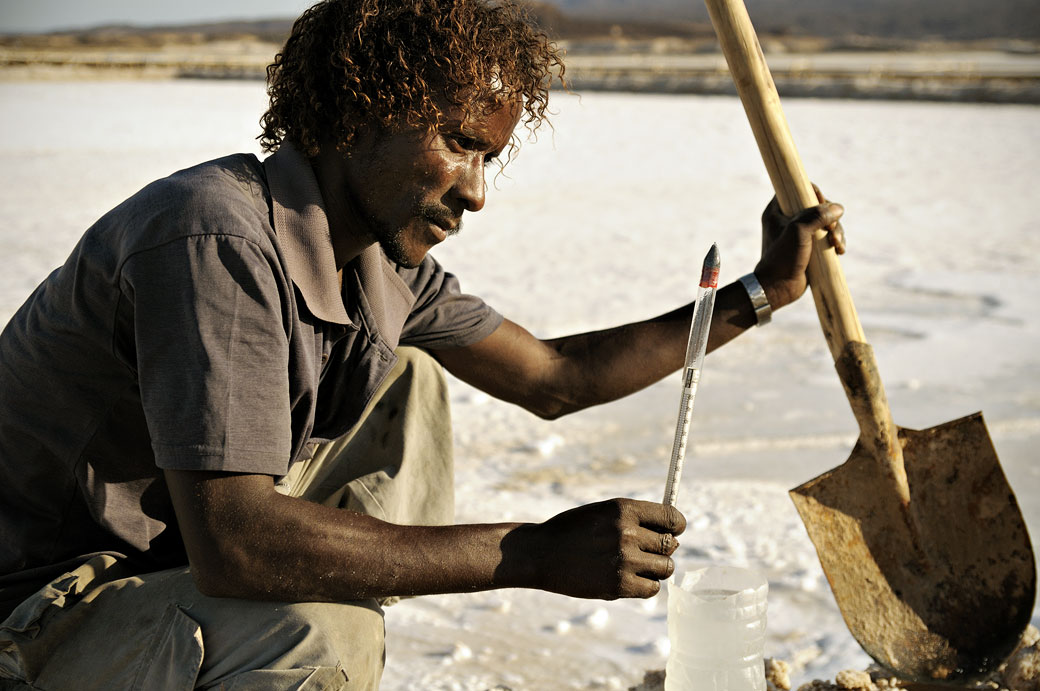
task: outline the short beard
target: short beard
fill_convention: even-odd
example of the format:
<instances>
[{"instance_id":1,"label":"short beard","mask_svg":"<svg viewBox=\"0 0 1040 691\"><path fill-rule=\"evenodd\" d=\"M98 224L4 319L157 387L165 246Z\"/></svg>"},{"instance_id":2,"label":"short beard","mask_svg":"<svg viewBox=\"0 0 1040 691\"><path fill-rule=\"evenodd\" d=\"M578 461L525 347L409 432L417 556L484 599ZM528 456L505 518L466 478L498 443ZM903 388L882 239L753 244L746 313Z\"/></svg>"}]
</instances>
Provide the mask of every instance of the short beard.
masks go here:
<instances>
[{"instance_id":1,"label":"short beard","mask_svg":"<svg viewBox=\"0 0 1040 691\"><path fill-rule=\"evenodd\" d=\"M390 260L395 263L406 268L415 268L422 262L416 263L409 257L403 241L403 229L400 229L389 236L380 238L379 243L383 251Z\"/></svg>"},{"instance_id":2,"label":"short beard","mask_svg":"<svg viewBox=\"0 0 1040 691\"><path fill-rule=\"evenodd\" d=\"M380 233L379 243L384 252L391 261L406 268L417 268L422 262L425 256L416 261L410 257L404 240L405 229L401 228L391 232L387 231ZM454 223L455 219L444 212L443 207L432 204L421 204L417 214L429 222L442 227L448 224ZM463 225L461 220L446 230L447 237L451 237L460 233Z\"/></svg>"}]
</instances>

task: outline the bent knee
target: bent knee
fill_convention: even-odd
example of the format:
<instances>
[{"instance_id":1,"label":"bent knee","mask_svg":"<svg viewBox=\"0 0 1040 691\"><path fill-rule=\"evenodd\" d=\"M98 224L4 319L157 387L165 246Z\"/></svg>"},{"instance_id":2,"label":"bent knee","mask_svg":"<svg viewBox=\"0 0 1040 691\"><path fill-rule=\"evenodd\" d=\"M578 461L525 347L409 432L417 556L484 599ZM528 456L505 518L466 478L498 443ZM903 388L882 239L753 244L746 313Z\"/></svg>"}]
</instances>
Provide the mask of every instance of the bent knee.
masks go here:
<instances>
[{"instance_id":1,"label":"bent knee","mask_svg":"<svg viewBox=\"0 0 1040 691\"><path fill-rule=\"evenodd\" d=\"M296 688L280 684L295 674L310 682L343 679L343 684L329 683L319 688L377 689L384 662L384 626L382 610L374 600L346 603L249 603L263 610L262 614L256 610L234 621L224 621L221 626L235 629L231 636L203 628L205 655L203 678L206 686L224 684L231 688L238 684L246 688ZM319 676L315 679L305 676L312 673Z\"/></svg>"},{"instance_id":2,"label":"bent knee","mask_svg":"<svg viewBox=\"0 0 1040 691\"><path fill-rule=\"evenodd\" d=\"M346 603L298 603L285 605L285 618L279 628L288 638L297 655L304 656L316 666L322 665L329 666L340 662L349 673L354 661L361 660L366 661L376 657L382 660L385 631L382 609L374 600Z\"/></svg>"},{"instance_id":3,"label":"bent knee","mask_svg":"<svg viewBox=\"0 0 1040 691\"><path fill-rule=\"evenodd\" d=\"M395 351L398 361L394 368L400 371L401 376L410 377L422 380L445 381L443 366L429 352L423 349L411 346L400 346Z\"/></svg>"}]
</instances>

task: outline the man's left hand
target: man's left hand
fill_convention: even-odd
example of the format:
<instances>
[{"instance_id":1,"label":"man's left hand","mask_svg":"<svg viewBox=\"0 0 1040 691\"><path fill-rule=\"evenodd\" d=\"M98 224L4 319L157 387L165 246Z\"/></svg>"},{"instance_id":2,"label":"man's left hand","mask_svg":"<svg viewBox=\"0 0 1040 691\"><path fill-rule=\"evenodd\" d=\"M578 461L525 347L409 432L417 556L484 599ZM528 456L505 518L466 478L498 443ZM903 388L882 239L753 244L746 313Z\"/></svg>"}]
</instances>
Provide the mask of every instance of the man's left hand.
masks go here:
<instances>
[{"instance_id":1,"label":"man's left hand","mask_svg":"<svg viewBox=\"0 0 1040 691\"><path fill-rule=\"evenodd\" d=\"M820 205L806 209L792 217L784 216L775 196L762 214L763 249L761 258L755 269L755 274L765 291L772 307L776 309L796 300L803 294L807 286L806 271L810 259L814 234L819 230L826 230L831 245L839 255L845 253L845 233L839 222L844 210L841 205L827 201L814 185Z\"/></svg>"}]
</instances>

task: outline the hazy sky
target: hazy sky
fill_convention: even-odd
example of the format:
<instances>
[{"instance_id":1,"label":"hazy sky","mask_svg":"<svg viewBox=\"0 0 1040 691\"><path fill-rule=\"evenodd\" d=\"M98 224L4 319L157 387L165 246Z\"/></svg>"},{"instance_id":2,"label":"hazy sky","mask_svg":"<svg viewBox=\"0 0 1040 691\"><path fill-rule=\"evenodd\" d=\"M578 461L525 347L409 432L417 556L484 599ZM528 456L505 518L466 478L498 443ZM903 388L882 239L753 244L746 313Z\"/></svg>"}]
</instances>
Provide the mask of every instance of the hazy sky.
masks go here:
<instances>
[{"instance_id":1,"label":"hazy sky","mask_svg":"<svg viewBox=\"0 0 1040 691\"><path fill-rule=\"evenodd\" d=\"M48 31L57 29L90 27L103 24L124 23L137 25L176 24L218 20L294 17L317 0L0 0L0 33L22 31Z\"/></svg>"}]
</instances>

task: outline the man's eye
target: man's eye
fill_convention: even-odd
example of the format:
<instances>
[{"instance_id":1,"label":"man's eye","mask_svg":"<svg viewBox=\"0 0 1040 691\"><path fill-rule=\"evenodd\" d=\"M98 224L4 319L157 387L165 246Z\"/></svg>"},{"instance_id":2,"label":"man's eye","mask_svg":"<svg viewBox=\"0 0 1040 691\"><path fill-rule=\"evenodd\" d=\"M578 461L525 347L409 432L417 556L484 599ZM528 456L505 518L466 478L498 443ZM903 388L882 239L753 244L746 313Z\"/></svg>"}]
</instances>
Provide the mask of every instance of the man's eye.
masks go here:
<instances>
[{"instance_id":1,"label":"man's eye","mask_svg":"<svg viewBox=\"0 0 1040 691\"><path fill-rule=\"evenodd\" d=\"M461 149L471 150L475 148L477 144L474 138L459 134L455 134L450 137Z\"/></svg>"}]
</instances>

